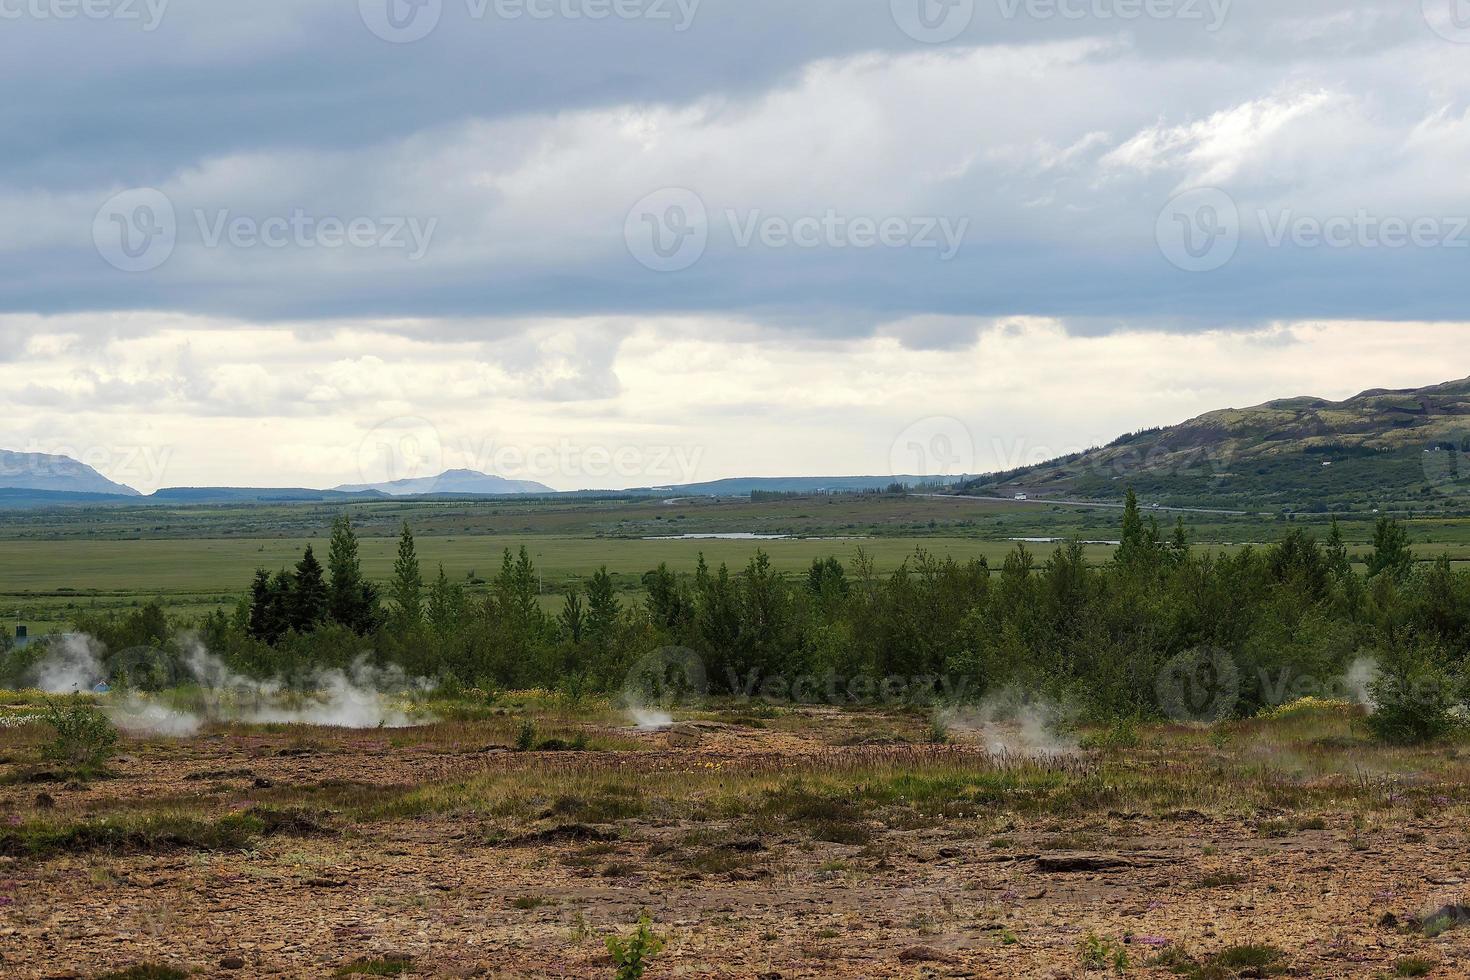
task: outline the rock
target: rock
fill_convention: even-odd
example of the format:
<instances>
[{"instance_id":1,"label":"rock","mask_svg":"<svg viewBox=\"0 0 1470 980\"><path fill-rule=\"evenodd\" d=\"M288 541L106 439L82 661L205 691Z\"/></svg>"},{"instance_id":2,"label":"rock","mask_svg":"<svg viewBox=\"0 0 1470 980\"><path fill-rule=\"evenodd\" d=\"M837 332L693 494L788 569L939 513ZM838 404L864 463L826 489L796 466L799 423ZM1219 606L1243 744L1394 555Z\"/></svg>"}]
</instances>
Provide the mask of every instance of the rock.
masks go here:
<instances>
[{"instance_id":1,"label":"rock","mask_svg":"<svg viewBox=\"0 0 1470 980\"><path fill-rule=\"evenodd\" d=\"M534 844L569 841L580 842L605 842L617 840L616 835L585 824L564 824L544 830L508 839L503 842L506 846L522 846Z\"/></svg>"},{"instance_id":2,"label":"rock","mask_svg":"<svg viewBox=\"0 0 1470 980\"><path fill-rule=\"evenodd\" d=\"M667 729L668 740L671 746L682 747L689 747L698 744L705 735L730 730L732 726L712 721L688 721L674 724Z\"/></svg>"},{"instance_id":3,"label":"rock","mask_svg":"<svg viewBox=\"0 0 1470 980\"><path fill-rule=\"evenodd\" d=\"M1060 852L1036 857L1036 866L1039 871L1058 873L1105 871L1132 868L1137 866L1133 860L1116 855L1081 852Z\"/></svg>"}]
</instances>

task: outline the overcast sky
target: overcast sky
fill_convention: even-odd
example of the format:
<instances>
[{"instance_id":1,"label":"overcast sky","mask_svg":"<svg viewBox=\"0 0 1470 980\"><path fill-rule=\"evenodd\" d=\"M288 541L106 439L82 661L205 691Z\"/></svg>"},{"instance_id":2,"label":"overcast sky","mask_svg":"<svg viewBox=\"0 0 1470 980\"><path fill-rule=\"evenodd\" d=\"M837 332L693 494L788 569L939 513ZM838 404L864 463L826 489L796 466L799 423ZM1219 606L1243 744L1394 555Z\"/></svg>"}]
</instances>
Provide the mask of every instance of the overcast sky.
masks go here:
<instances>
[{"instance_id":1,"label":"overcast sky","mask_svg":"<svg viewBox=\"0 0 1470 980\"><path fill-rule=\"evenodd\" d=\"M1342 398L1368 387L1430 384L1470 374L1470 20L1458 0L442 0L0 0L0 362L0 447L71 454L138 488L210 484L333 486L465 465L566 488L655 485L732 476L976 471L1013 466L1216 409L1302 393Z\"/></svg>"}]
</instances>

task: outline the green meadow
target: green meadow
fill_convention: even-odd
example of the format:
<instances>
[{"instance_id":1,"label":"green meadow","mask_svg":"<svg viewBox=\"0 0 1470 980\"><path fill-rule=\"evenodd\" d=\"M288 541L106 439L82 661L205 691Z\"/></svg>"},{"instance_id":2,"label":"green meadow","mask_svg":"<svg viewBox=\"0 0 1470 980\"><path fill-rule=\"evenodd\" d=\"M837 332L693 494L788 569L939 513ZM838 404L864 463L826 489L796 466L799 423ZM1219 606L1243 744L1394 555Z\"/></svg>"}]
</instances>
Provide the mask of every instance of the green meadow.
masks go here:
<instances>
[{"instance_id":1,"label":"green meadow","mask_svg":"<svg viewBox=\"0 0 1470 980\"><path fill-rule=\"evenodd\" d=\"M442 563L449 578L467 583L473 595L497 571L504 549L528 548L541 575L544 606L554 609L566 587L606 565L620 591L637 593L644 573L666 562L676 573L692 573L701 553L712 566L742 567L760 549L781 573L803 573L814 559L834 556L850 565L862 551L879 574L891 571L920 549L962 561L983 558L996 567L1022 538L1042 557L1054 549L1047 539L1115 540L1119 510L1003 500L949 499L876 495L801 497L760 502L741 499L622 500L388 501L349 507L360 534L364 572L380 582L390 577L397 532L404 520L413 525L424 570L432 575ZM236 605L257 568L276 569L293 565L308 542L324 555L330 522L343 509L314 503L245 506L75 508L0 513L0 618L9 630L20 621L39 633L63 628L83 611L126 610L158 598L171 613L192 616ZM1303 522L1325 537L1325 518L1303 518L1293 523L1262 515L1242 516L1158 511L1152 514L1166 527L1183 515L1196 547L1231 551L1247 543L1269 543ZM1440 516L1407 520L1421 558L1448 552L1455 560L1470 561L1470 519ZM790 540L659 540L673 535L714 533L793 534ZM1355 551L1367 551L1371 524L1360 517L1342 524ZM1107 561L1113 547L1097 543L1086 548L1090 562Z\"/></svg>"}]
</instances>

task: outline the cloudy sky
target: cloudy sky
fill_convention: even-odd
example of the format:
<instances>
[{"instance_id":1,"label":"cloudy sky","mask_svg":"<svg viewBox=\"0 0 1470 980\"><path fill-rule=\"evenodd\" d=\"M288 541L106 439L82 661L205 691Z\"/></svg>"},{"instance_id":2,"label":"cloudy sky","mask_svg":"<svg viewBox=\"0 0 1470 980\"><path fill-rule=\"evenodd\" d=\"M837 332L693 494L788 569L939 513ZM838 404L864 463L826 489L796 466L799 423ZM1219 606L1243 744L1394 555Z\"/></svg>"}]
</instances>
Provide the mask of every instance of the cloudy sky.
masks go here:
<instances>
[{"instance_id":1,"label":"cloudy sky","mask_svg":"<svg viewBox=\"0 0 1470 980\"><path fill-rule=\"evenodd\" d=\"M593 0L0 0L0 290L0 447L71 454L136 487L213 484L333 486L464 465L565 488L638 486L747 475L976 471L1018 465L1210 410L1300 393L1342 398L1366 387L1423 385L1470 374L1470 12L1455 0Z\"/></svg>"}]
</instances>

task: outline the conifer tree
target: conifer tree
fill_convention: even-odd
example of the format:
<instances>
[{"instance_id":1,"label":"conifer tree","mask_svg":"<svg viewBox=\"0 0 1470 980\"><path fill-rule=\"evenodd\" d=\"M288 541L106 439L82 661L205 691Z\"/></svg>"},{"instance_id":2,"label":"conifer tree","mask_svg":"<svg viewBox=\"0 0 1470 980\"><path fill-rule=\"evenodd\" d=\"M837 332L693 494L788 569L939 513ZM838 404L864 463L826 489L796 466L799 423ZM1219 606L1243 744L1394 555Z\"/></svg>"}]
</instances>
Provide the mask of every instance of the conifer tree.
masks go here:
<instances>
[{"instance_id":1,"label":"conifer tree","mask_svg":"<svg viewBox=\"0 0 1470 980\"><path fill-rule=\"evenodd\" d=\"M331 619L361 635L370 634L377 628L379 617L379 601L377 587L364 579L361 568L358 541L348 515L343 514L334 521L327 565L330 576L328 614Z\"/></svg>"},{"instance_id":2,"label":"conifer tree","mask_svg":"<svg viewBox=\"0 0 1470 980\"><path fill-rule=\"evenodd\" d=\"M290 627L300 633L311 632L326 618L329 598L322 564L316 559L312 546L308 545L290 583Z\"/></svg>"},{"instance_id":3,"label":"conifer tree","mask_svg":"<svg viewBox=\"0 0 1470 980\"><path fill-rule=\"evenodd\" d=\"M423 581L413 535L406 520L402 528L390 591L390 596L396 608L396 614L402 620L410 624L417 624L423 620Z\"/></svg>"}]
</instances>

